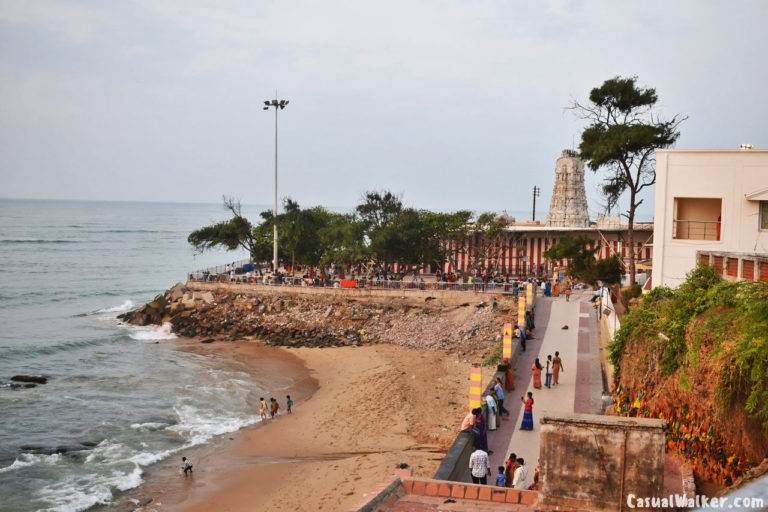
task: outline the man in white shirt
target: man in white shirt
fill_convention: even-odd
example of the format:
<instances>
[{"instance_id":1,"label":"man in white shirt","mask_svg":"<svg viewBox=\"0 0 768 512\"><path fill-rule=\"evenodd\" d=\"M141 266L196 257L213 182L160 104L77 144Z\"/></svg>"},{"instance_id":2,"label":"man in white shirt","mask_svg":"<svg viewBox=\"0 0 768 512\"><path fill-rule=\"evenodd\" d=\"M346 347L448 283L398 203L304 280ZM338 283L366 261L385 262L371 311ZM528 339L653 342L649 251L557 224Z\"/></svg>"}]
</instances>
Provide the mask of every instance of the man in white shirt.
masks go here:
<instances>
[{"instance_id":1,"label":"man in white shirt","mask_svg":"<svg viewBox=\"0 0 768 512\"><path fill-rule=\"evenodd\" d=\"M498 412L496 406L497 405L492 395L490 394L484 396L487 406L487 428L490 432L497 429L497 425L496 421Z\"/></svg>"},{"instance_id":2,"label":"man in white shirt","mask_svg":"<svg viewBox=\"0 0 768 512\"><path fill-rule=\"evenodd\" d=\"M487 477L490 473L490 467L488 455L486 452L480 449L476 449L471 455L469 461L469 467L471 471L472 482L476 484L480 484L487 485Z\"/></svg>"},{"instance_id":3,"label":"man in white shirt","mask_svg":"<svg viewBox=\"0 0 768 512\"><path fill-rule=\"evenodd\" d=\"M523 458L518 458L517 462L519 466L515 471L513 477L512 487L516 489L527 489L526 483L528 470L526 466Z\"/></svg>"}]
</instances>

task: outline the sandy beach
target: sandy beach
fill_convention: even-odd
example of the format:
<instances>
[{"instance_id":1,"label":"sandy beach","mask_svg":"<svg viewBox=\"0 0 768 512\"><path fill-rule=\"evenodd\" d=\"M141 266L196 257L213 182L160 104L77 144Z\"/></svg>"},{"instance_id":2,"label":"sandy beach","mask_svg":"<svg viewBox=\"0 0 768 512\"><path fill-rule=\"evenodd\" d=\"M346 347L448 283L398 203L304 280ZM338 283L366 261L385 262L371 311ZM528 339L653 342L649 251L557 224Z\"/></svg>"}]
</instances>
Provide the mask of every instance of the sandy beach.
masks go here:
<instances>
[{"instance_id":1,"label":"sandy beach","mask_svg":"<svg viewBox=\"0 0 768 512\"><path fill-rule=\"evenodd\" d=\"M294 385L279 397L291 392L297 402L294 412L219 439L194 451L195 471L193 478L180 477L177 460L166 461L148 475L147 480L135 496L153 499L143 510L171 511L348 510L360 501L364 494L391 477L396 465L407 462L417 475L431 477L455 435L463 412L468 364L449 354L385 345L357 347L280 349L265 347L254 341L188 345L187 349L231 359L254 370L258 364L279 364L284 371L291 372Z\"/></svg>"}]
</instances>

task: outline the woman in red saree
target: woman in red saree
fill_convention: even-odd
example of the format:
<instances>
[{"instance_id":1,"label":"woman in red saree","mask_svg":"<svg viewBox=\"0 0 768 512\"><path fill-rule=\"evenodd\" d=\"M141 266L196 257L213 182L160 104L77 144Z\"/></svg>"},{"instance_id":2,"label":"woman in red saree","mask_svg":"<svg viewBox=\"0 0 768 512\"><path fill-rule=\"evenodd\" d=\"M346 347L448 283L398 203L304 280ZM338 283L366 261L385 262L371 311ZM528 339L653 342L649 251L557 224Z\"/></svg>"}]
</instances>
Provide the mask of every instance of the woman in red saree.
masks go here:
<instances>
[{"instance_id":1,"label":"woman in red saree","mask_svg":"<svg viewBox=\"0 0 768 512\"><path fill-rule=\"evenodd\" d=\"M521 399L524 405L524 412L522 421L521 426L521 430L533 430L534 427L533 422L533 417L532 412L534 403L532 391L527 393L527 398L521 397Z\"/></svg>"}]
</instances>

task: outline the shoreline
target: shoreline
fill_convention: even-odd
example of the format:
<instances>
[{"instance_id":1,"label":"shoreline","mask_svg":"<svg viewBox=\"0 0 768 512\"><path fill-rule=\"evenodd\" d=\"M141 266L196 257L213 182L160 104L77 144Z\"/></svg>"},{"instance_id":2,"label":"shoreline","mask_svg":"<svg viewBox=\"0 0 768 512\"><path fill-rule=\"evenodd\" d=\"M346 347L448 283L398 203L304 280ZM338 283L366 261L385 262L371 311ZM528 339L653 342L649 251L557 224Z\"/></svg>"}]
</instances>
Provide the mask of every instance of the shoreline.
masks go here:
<instances>
[{"instance_id":1,"label":"shoreline","mask_svg":"<svg viewBox=\"0 0 768 512\"><path fill-rule=\"evenodd\" d=\"M171 340L175 350L185 351L213 359L220 365L245 372L261 381L265 377L279 377L280 382L287 379L292 383L286 388L274 389L265 398L272 396L279 398L284 408L284 394L290 394L294 400L294 407L308 400L318 389L318 384L301 360L281 348L272 347L255 340L242 340L230 342L200 343L201 339L181 337ZM180 477L181 456L188 456L195 466L195 473L206 473L220 465L218 459L221 452L226 451L242 432L264 426L260 421L234 431L215 436L204 443L176 453L156 463L144 468L143 481L138 487L124 491L111 506L95 506L94 511L109 510L167 510L163 505L165 494L182 495L191 482ZM249 399L250 412L257 416L259 396ZM236 457L228 464L238 464ZM206 464L210 460L215 460L214 464Z\"/></svg>"},{"instance_id":2,"label":"shoreline","mask_svg":"<svg viewBox=\"0 0 768 512\"><path fill-rule=\"evenodd\" d=\"M385 345L327 348L279 348L264 346L261 342L242 340L207 344L191 341L180 349L227 359L254 372L259 364L270 364L255 356L269 354L294 371L295 386L286 393L295 398L294 413L256 424L216 438L187 452L195 465L194 477L184 478L179 473L180 452L150 468L141 486L126 493L120 501L127 504L129 498L145 504L142 511L343 510L357 503L363 495L393 475L396 465L405 462L419 475L432 477L457 431L464 405L455 402L455 396L464 396L468 365L453 354Z\"/></svg>"}]
</instances>

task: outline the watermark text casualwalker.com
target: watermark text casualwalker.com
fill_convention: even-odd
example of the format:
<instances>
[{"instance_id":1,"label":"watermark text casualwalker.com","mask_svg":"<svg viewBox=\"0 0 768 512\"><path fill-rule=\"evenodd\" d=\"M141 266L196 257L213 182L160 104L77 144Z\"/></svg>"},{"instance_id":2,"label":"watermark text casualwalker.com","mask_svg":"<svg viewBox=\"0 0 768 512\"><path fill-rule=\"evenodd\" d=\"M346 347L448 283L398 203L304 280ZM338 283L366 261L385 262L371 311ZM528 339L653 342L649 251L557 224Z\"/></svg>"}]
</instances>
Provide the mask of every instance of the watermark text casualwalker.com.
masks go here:
<instances>
[{"instance_id":1,"label":"watermark text casualwalker.com","mask_svg":"<svg viewBox=\"0 0 768 512\"><path fill-rule=\"evenodd\" d=\"M763 498L739 497L710 497L703 495L688 496L681 494L671 494L665 497L640 497L633 494L629 494L626 499L627 507L634 509L651 509L668 508L672 509L683 508L742 509L748 510L751 509L763 509L765 501Z\"/></svg>"}]
</instances>

